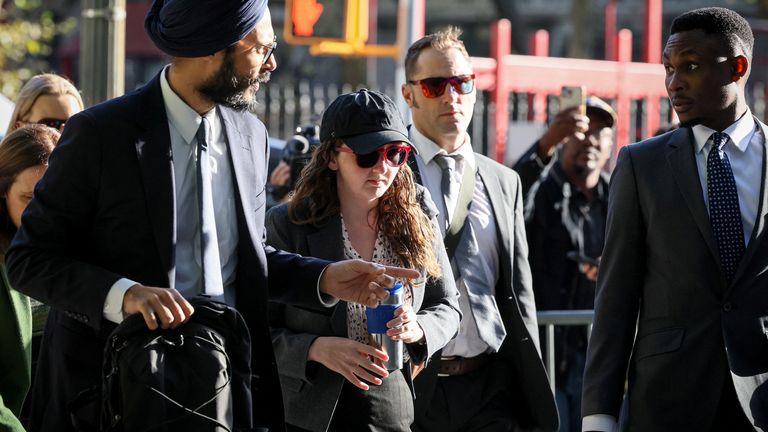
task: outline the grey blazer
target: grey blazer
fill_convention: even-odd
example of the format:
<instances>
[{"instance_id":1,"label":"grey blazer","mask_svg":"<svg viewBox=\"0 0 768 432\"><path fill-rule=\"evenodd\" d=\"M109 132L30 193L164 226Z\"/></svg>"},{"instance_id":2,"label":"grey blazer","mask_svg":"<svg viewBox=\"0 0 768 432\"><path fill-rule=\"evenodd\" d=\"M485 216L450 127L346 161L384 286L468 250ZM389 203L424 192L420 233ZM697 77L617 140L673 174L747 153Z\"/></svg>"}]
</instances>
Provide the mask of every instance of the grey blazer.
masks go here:
<instances>
[{"instance_id":1,"label":"grey blazer","mask_svg":"<svg viewBox=\"0 0 768 432\"><path fill-rule=\"evenodd\" d=\"M283 395L287 423L313 431L327 431L344 382L345 378L317 363L306 360L310 346L318 336L347 337L346 314L346 302L339 302L333 309L315 310L275 303L270 304L270 320L272 328L272 336ZM437 242L434 246L444 277L427 283L423 290L416 289L413 293L413 307L417 312L417 319L425 334L426 345L406 344L411 360L417 363L427 360L453 338L458 330L461 315L459 310L458 295L448 258L440 240L436 217L437 212L426 190L419 186L419 193L422 207L431 219L437 236ZM345 259L340 216L336 215L322 226L296 225L289 221L286 204L271 208L266 217L267 243L277 248L305 255L336 261ZM408 365L404 370L407 381L412 382Z\"/></svg>"},{"instance_id":2,"label":"grey blazer","mask_svg":"<svg viewBox=\"0 0 768 432\"><path fill-rule=\"evenodd\" d=\"M687 430L710 430L726 380L732 380L743 409L759 428L768 431L768 243L765 239L768 220L768 189L766 185L766 156L764 152L759 206L752 236L734 279L728 284L723 274L698 175L691 128L681 129L623 148L612 178L605 245L596 294L594 327L588 350L582 404L583 414L619 414L627 375L629 384L627 397L629 430L646 431ZM764 137L767 127L758 121Z\"/></svg>"},{"instance_id":3,"label":"grey blazer","mask_svg":"<svg viewBox=\"0 0 768 432\"><path fill-rule=\"evenodd\" d=\"M558 429L559 421L556 405L540 355L536 312L523 213L523 197L519 175L512 170L480 154L475 154L479 173L490 199L496 221L499 250L500 277L495 290L495 297L507 334L498 355L509 368L511 380L507 385L514 400L514 405L509 407L519 422L519 430L554 431ZM415 382L416 392L416 417L426 411L434 393L440 361L439 356L435 356ZM420 182L416 159L412 159L409 163Z\"/></svg>"}]
</instances>

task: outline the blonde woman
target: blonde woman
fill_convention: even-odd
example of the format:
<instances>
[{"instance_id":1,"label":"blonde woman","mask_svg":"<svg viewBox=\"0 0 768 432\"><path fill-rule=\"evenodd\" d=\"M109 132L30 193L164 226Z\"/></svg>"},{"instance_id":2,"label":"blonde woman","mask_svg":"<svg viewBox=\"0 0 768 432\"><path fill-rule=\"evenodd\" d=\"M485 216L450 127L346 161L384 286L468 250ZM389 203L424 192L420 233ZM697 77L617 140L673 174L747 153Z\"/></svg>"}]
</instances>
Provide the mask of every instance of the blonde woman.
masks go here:
<instances>
[{"instance_id":1,"label":"blonde woman","mask_svg":"<svg viewBox=\"0 0 768 432\"><path fill-rule=\"evenodd\" d=\"M6 134L10 134L14 130L27 124L42 124L53 128L62 131L65 123L73 115L84 109L83 101L78 91L72 83L65 78L54 74L41 74L33 77L23 86L17 98L15 106Z\"/></svg>"},{"instance_id":2,"label":"blonde woman","mask_svg":"<svg viewBox=\"0 0 768 432\"><path fill-rule=\"evenodd\" d=\"M383 94L363 89L337 98L324 113L321 128L321 143L303 172L291 202L271 209L267 216L267 243L285 250L332 260L360 258L382 264L421 269L426 283L405 283L405 301L388 324L387 336L404 342L408 359L402 370L388 371L379 363L388 356L370 342L364 307L340 302L330 311L313 311L290 306L272 305L272 333L286 410L286 422L289 431L409 431L414 417L412 383L414 366L423 363L446 344L457 332L460 318L458 295L436 221L436 212L424 189L417 189L407 162L411 147L403 121L393 102Z\"/></svg>"}]
</instances>

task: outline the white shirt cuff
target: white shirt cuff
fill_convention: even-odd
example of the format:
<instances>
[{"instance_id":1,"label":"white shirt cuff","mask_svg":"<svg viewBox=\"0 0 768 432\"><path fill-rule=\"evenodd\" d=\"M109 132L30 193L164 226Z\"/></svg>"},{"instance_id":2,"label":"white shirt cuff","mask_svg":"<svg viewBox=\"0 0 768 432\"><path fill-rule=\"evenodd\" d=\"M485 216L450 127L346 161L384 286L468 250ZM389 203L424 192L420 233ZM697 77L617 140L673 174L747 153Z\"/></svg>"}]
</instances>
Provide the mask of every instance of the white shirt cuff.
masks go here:
<instances>
[{"instance_id":1,"label":"white shirt cuff","mask_svg":"<svg viewBox=\"0 0 768 432\"><path fill-rule=\"evenodd\" d=\"M590 431L609 432L617 432L617 422L615 417L607 414L595 414L587 416L583 417L582 430L584 432Z\"/></svg>"},{"instance_id":2,"label":"white shirt cuff","mask_svg":"<svg viewBox=\"0 0 768 432\"><path fill-rule=\"evenodd\" d=\"M122 309L124 295L128 289L137 284L137 283L129 279L121 278L111 287L106 298L103 311L105 319L114 323L119 324L123 321L124 317Z\"/></svg>"},{"instance_id":3,"label":"white shirt cuff","mask_svg":"<svg viewBox=\"0 0 768 432\"><path fill-rule=\"evenodd\" d=\"M322 271L318 279L317 288L318 298L321 305L328 308L333 307L340 301L336 298L327 294L323 294L320 290L320 282L324 273L328 267L327 265Z\"/></svg>"}]
</instances>

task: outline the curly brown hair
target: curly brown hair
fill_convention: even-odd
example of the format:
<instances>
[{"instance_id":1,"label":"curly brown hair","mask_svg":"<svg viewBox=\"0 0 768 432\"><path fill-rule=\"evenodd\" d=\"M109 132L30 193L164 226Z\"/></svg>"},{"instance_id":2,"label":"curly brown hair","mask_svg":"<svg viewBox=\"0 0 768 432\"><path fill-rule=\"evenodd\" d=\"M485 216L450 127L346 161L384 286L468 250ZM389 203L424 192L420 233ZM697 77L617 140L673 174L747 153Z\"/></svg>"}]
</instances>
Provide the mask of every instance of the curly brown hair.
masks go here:
<instances>
[{"instance_id":1,"label":"curly brown hair","mask_svg":"<svg viewBox=\"0 0 768 432\"><path fill-rule=\"evenodd\" d=\"M390 244L404 266L422 270L429 278L437 278L441 276L441 269L438 263L434 248L436 238L432 223L419 203L411 169L405 163L399 170L393 182L372 210L376 213L377 227ZM327 167L333 159L342 140L331 139L323 142L315 151L311 160L302 171L292 198L288 206L288 214L291 221L296 224L307 224L320 225L327 222L330 217L340 213L340 207L336 181L336 172Z\"/></svg>"}]
</instances>

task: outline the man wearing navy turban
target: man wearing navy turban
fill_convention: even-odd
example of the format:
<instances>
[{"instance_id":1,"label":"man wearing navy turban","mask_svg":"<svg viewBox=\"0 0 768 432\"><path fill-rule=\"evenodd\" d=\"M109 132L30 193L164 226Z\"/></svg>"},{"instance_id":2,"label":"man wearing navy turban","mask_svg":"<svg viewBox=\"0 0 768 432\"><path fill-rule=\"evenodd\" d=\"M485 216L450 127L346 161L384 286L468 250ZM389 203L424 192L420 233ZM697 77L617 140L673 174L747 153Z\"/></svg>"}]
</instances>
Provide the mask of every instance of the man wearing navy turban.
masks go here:
<instances>
[{"instance_id":1,"label":"man wearing navy turban","mask_svg":"<svg viewBox=\"0 0 768 432\"><path fill-rule=\"evenodd\" d=\"M141 313L150 329L175 327L184 323L194 311L187 299L202 293L236 307L244 317L252 335L253 416L235 418L234 429L283 428L281 396L267 320L267 299L298 304L315 309L335 305L335 298L374 306L387 293L381 286L393 286L393 277L418 278L418 271L383 267L361 261L328 262L282 252L263 245L268 151L267 130L251 112L257 91L276 67L274 33L266 0L155 0L144 24L153 42L173 59L150 83L130 94L92 107L69 120L12 245L5 258L12 287L53 307L44 334L32 396L31 431L73 431L68 405L81 391L101 384L102 356L107 336L126 315ZM215 216L199 216L197 160L204 150L210 160L210 189ZM98 404L76 411L78 419L98 425ZM208 230L203 238L208 245L201 251L201 228L214 231L214 243Z\"/></svg>"}]
</instances>

